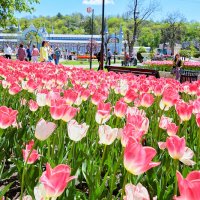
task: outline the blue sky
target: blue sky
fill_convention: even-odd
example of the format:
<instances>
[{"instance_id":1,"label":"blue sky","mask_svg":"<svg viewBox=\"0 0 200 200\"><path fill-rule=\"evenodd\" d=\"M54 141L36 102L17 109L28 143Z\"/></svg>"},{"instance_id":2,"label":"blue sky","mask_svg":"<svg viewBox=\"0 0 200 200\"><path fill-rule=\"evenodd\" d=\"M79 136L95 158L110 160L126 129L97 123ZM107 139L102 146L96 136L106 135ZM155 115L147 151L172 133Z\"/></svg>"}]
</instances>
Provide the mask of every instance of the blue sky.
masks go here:
<instances>
[{"instance_id":1,"label":"blue sky","mask_svg":"<svg viewBox=\"0 0 200 200\"><path fill-rule=\"evenodd\" d=\"M65 15L66 14L70 14L74 12L80 12L83 14L87 15L86 8L90 7L94 8L95 12L96 16L97 15L101 14L101 5L97 5L83 4L83 1L102 1L100 0L41 0L41 3L35 6L36 11L32 14L35 16L41 16L39 15L46 16L51 16L55 15L59 12ZM160 20L164 19L167 14L174 11L178 11L186 17L188 21L194 20L196 21L200 21L200 0L158 0L160 3L160 7L161 9L152 16L152 19L161 21ZM128 10L128 4L131 0L106 0L109 1L113 1L113 3L111 4L106 4L105 13L105 15L112 15L123 14L124 12ZM22 13L20 14L16 14L17 17L22 17L30 15L26 13ZM151 0L141 0L147 3Z\"/></svg>"}]
</instances>

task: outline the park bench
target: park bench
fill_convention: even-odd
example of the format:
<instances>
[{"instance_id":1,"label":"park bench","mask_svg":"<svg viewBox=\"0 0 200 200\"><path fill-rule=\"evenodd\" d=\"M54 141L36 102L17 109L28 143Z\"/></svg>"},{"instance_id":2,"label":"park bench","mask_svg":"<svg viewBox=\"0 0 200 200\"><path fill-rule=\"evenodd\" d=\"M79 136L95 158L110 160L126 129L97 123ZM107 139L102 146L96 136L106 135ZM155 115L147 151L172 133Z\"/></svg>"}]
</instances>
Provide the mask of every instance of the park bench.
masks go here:
<instances>
[{"instance_id":1,"label":"park bench","mask_svg":"<svg viewBox=\"0 0 200 200\"><path fill-rule=\"evenodd\" d=\"M132 68L126 67L110 66L106 66L105 69L106 67L108 71L112 71L118 73L132 73L138 76L140 75L153 76L157 78L160 78L159 72L156 70L145 69L139 68Z\"/></svg>"},{"instance_id":2,"label":"park bench","mask_svg":"<svg viewBox=\"0 0 200 200\"><path fill-rule=\"evenodd\" d=\"M181 71L180 82L182 83L187 81L190 82L197 81L199 76L200 76L200 71L187 70L183 70Z\"/></svg>"}]
</instances>

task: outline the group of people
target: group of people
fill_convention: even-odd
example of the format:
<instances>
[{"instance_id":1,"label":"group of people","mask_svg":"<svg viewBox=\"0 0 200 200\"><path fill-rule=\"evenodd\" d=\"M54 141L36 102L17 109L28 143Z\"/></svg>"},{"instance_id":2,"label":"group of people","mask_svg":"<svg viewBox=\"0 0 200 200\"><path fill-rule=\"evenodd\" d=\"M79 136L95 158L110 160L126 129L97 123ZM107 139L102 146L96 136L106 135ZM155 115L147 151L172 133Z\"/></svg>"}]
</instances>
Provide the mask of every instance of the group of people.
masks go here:
<instances>
[{"instance_id":1,"label":"group of people","mask_svg":"<svg viewBox=\"0 0 200 200\"><path fill-rule=\"evenodd\" d=\"M18 48L17 46L15 50L16 56L16 58L21 61L31 61L35 63L38 62L38 57L41 63L42 62L51 62L53 59L56 65L60 64L59 63L59 60L61 55L61 51L59 47L57 45L54 50L51 46L50 46L48 41L43 41L40 50L35 46L37 45L32 45L32 49L28 44L26 48L25 48L23 44L20 44ZM7 59L11 59L11 56L13 52L11 48L7 43L4 49L5 58L6 57Z\"/></svg>"}]
</instances>

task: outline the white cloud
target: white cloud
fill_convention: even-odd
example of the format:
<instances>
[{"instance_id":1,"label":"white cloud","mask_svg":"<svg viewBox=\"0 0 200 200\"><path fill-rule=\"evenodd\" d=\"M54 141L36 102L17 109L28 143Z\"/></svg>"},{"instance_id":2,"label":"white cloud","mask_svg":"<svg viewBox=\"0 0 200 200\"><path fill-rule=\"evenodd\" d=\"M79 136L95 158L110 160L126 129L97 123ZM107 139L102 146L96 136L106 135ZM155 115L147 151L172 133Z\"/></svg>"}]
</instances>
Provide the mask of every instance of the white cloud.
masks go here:
<instances>
[{"instance_id":1,"label":"white cloud","mask_svg":"<svg viewBox=\"0 0 200 200\"><path fill-rule=\"evenodd\" d=\"M102 4L102 0L83 0L83 4L97 5L101 5ZM114 0L105 0L105 4L114 4Z\"/></svg>"}]
</instances>

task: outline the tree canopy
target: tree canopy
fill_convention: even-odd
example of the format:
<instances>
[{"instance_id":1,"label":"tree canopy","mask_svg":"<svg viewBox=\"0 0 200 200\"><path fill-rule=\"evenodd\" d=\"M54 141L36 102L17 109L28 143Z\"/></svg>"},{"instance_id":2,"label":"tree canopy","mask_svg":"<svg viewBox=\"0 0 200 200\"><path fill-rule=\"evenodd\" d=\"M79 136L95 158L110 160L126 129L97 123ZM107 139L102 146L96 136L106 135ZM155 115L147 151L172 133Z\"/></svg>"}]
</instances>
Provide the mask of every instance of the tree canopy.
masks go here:
<instances>
[{"instance_id":1,"label":"tree canopy","mask_svg":"<svg viewBox=\"0 0 200 200\"><path fill-rule=\"evenodd\" d=\"M16 23L15 13L18 12L20 13L24 11L27 12L31 13L34 9L33 5L34 3L38 3L41 1L39 0L1 0L0 3L0 26L1 26L5 27L8 21L13 24L17 24Z\"/></svg>"}]
</instances>

